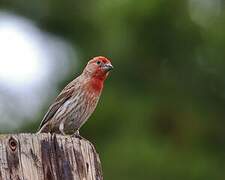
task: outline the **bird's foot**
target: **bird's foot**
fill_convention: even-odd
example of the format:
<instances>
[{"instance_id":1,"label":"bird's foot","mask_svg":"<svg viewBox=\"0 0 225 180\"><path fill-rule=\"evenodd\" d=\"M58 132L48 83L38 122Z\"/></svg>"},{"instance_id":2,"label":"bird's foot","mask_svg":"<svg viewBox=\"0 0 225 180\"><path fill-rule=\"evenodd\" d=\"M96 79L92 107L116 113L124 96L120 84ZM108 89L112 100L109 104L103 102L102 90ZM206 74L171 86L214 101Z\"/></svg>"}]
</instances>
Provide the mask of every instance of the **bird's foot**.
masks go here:
<instances>
[{"instance_id":1,"label":"bird's foot","mask_svg":"<svg viewBox=\"0 0 225 180\"><path fill-rule=\"evenodd\" d=\"M79 134L79 131L76 131L73 135L72 133L72 137L79 138L81 140L87 140Z\"/></svg>"}]
</instances>

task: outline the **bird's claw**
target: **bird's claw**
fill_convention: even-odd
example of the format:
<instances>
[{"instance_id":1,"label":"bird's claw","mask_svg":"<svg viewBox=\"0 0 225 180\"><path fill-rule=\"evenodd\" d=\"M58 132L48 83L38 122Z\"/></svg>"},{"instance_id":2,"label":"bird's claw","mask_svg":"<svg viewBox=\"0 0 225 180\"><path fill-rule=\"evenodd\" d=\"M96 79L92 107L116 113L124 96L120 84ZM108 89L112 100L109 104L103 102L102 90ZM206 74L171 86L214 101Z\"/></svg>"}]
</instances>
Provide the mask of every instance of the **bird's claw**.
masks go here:
<instances>
[{"instance_id":1,"label":"bird's claw","mask_svg":"<svg viewBox=\"0 0 225 180\"><path fill-rule=\"evenodd\" d=\"M77 131L71 136L77 138L81 140L87 140L79 134L79 131Z\"/></svg>"}]
</instances>

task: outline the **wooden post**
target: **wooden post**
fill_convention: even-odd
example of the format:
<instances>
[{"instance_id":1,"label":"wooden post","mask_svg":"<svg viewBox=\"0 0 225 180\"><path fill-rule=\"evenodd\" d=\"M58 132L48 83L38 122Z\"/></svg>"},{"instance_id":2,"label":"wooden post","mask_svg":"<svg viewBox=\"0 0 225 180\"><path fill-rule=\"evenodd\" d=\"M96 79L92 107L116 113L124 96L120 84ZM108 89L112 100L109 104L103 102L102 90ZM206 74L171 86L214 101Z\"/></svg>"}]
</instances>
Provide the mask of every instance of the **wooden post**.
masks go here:
<instances>
[{"instance_id":1,"label":"wooden post","mask_svg":"<svg viewBox=\"0 0 225 180\"><path fill-rule=\"evenodd\" d=\"M44 133L42 134L18 134L0 135L0 180L101 180L104 178L102 176L101 165L98 154L97 154L93 145L89 141L68 136L46 134Z\"/></svg>"}]
</instances>

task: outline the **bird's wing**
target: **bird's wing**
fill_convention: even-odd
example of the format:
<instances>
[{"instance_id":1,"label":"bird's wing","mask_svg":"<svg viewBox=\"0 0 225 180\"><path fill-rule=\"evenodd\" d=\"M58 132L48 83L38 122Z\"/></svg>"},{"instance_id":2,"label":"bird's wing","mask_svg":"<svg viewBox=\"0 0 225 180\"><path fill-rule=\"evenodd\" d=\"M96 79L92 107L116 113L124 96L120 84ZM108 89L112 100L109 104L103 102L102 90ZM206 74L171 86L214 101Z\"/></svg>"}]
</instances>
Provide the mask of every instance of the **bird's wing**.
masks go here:
<instances>
[{"instance_id":1,"label":"bird's wing","mask_svg":"<svg viewBox=\"0 0 225 180\"><path fill-rule=\"evenodd\" d=\"M71 97L74 92L74 81L73 81L67 85L57 97L54 102L49 108L47 112L42 120L40 125L39 128L40 129L52 118L60 107Z\"/></svg>"}]
</instances>

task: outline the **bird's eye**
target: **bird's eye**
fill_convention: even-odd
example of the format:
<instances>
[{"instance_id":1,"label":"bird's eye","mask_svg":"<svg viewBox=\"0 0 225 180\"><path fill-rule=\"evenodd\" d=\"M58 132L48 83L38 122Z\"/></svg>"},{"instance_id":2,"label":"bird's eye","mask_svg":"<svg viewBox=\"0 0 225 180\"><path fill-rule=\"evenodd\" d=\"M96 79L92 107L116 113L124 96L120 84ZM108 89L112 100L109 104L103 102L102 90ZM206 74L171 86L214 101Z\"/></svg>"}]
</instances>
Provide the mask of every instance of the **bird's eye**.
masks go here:
<instances>
[{"instance_id":1,"label":"bird's eye","mask_svg":"<svg viewBox=\"0 0 225 180\"><path fill-rule=\"evenodd\" d=\"M99 61L96 62L98 66L99 65L102 63Z\"/></svg>"}]
</instances>

